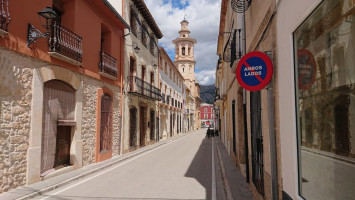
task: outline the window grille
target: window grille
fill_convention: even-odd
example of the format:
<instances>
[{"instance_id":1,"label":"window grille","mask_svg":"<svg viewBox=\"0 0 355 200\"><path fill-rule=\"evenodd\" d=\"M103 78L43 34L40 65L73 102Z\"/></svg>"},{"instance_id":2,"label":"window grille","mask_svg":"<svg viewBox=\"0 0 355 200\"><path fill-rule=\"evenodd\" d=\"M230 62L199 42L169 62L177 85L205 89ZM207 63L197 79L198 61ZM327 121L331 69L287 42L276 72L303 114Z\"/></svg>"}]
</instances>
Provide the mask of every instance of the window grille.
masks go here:
<instances>
[{"instance_id":1,"label":"window grille","mask_svg":"<svg viewBox=\"0 0 355 200\"><path fill-rule=\"evenodd\" d=\"M110 95L105 93L102 97L101 100L101 110L100 139L100 152L104 151L108 151L111 150L112 138L112 99Z\"/></svg>"},{"instance_id":2,"label":"window grille","mask_svg":"<svg viewBox=\"0 0 355 200\"><path fill-rule=\"evenodd\" d=\"M251 134L252 156L252 180L256 188L261 195L264 195L264 171L263 166L264 168L263 161L263 139L262 135L261 110L261 98L260 91L256 91L258 92L251 92L250 95L250 99L251 105L250 103L251 117Z\"/></svg>"}]
</instances>

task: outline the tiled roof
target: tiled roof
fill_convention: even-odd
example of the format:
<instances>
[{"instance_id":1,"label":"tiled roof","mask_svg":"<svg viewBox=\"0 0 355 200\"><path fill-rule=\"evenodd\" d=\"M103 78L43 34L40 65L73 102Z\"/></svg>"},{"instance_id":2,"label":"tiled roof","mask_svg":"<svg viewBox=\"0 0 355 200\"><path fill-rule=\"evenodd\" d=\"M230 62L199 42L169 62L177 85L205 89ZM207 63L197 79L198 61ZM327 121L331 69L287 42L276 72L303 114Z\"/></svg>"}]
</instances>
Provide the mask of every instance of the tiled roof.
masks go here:
<instances>
[{"instance_id":1,"label":"tiled roof","mask_svg":"<svg viewBox=\"0 0 355 200\"><path fill-rule=\"evenodd\" d=\"M155 21L146 5L143 0L132 0L134 4L137 8L141 14L144 18L144 19L150 27L151 29L157 37L159 39L160 39L164 36L163 35L161 31Z\"/></svg>"}]
</instances>

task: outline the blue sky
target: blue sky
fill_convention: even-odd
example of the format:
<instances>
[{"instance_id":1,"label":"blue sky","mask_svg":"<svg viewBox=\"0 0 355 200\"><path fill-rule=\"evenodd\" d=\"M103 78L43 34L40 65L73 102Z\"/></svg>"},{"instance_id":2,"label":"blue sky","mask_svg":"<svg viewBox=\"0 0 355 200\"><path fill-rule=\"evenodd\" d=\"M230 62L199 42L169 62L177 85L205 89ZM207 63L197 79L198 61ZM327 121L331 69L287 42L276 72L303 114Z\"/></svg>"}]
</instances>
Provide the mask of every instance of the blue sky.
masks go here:
<instances>
[{"instance_id":1,"label":"blue sky","mask_svg":"<svg viewBox=\"0 0 355 200\"><path fill-rule=\"evenodd\" d=\"M166 4L164 5L171 3L173 4L171 5L175 8L183 9L188 6L189 6L189 1L173 0L163 0L163 4Z\"/></svg>"},{"instance_id":2,"label":"blue sky","mask_svg":"<svg viewBox=\"0 0 355 200\"><path fill-rule=\"evenodd\" d=\"M217 47L217 41L219 24L220 6L220 0L144 0L163 34L163 38L159 40L159 44L164 47L173 61L175 53L175 48L171 41L175 39L179 36L178 32L181 28L180 23L186 16L186 20L190 22L189 27L191 32L191 36L197 40L197 44L195 46L195 59L196 61L195 76L201 85L207 85L214 84L216 63L219 57L216 55Z\"/></svg>"}]
</instances>

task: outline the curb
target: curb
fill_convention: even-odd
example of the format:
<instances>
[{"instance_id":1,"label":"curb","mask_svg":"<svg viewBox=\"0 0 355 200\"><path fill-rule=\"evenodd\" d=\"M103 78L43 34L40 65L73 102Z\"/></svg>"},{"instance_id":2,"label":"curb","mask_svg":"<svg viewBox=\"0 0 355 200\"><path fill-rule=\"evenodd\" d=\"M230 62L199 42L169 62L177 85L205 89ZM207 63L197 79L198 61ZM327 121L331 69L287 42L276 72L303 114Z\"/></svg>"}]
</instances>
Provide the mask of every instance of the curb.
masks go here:
<instances>
[{"instance_id":1,"label":"curb","mask_svg":"<svg viewBox=\"0 0 355 200\"><path fill-rule=\"evenodd\" d=\"M233 198L230 188L229 184L225 170L223 162L221 157L219 148L217 144L216 143L218 158L219 158L220 168L221 166L222 177L224 184L227 197L228 200L233 200Z\"/></svg>"},{"instance_id":2,"label":"curb","mask_svg":"<svg viewBox=\"0 0 355 200\"><path fill-rule=\"evenodd\" d=\"M158 147L168 144L172 142L180 139L196 132L197 131L192 131L192 132L181 134L183 135L179 135L175 138L172 138L164 141L148 148L134 153L133 154L128 156L106 164L102 166L98 166L98 167L87 172L85 172L72 178L66 180L39 190L23 196L19 198L16 199L19 200L25 200L39 196L56 189L66 185L74 181L81 179L98 172L120 163L126 160L134 157L139 155L140 154L150 151ZM118 155L120 156L124 155L123 153L122 155Z\"/></svg>"}]
</instances>

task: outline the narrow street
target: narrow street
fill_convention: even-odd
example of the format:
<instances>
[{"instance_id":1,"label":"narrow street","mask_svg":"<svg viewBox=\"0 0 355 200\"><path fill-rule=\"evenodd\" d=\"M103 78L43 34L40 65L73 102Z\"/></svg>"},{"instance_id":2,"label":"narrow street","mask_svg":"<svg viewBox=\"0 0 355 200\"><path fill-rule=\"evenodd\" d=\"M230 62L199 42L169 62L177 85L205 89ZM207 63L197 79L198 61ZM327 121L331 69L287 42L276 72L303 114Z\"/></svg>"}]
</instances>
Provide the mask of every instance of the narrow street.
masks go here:
<instances>
[{"instance_id":1,"label":"narrow street","mask_svg":"<svg viewBox=\"0 0 355 200\"><path fill-rule=\"evenodd\" d=\"M141 154L100 172L74 182L43 195L34 199L136 199L216 199L211 196L216 192L212 186L216 180L213 176L212 169L214 162L212 162L212 139L205 138L205 128L147 152ZM224 199L223 192L219 191L220 199ZM219 189L224 186L218 186Z\"/></svg>"}]
</instances>

